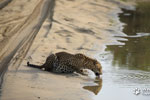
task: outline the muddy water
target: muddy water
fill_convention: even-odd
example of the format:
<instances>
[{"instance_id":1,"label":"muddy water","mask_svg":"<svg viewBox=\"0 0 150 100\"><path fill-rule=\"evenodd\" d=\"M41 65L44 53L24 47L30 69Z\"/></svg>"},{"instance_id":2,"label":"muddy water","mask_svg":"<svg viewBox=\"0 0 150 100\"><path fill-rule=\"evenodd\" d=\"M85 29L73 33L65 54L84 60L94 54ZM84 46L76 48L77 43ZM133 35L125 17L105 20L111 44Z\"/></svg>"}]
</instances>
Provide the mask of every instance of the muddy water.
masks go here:
<instances>
[{"instance_id":1,"label":"muddy water","mask_svg":"<svg viewBox=\"0 0 150 100\"><path fill-rule=\"evenodd\" d=\"M105 52L104 52L97 57L100 61L103 67L103 73L102 80L99 80L99 84L98 82L97 85L93 86L89 86L83 87L85 89L93 92L94 97L92 98L95 100L150 100L150 19L149 21L150 15L150 2L140 2L136 3L138 4L135 11L122 9L123 13L119 13L120 21L124 23L124 27L123 32L127 35L123 37L118 36L114 36L120 39L118 44L111 45L107 45Z\"/></svg>"}]
</instances>

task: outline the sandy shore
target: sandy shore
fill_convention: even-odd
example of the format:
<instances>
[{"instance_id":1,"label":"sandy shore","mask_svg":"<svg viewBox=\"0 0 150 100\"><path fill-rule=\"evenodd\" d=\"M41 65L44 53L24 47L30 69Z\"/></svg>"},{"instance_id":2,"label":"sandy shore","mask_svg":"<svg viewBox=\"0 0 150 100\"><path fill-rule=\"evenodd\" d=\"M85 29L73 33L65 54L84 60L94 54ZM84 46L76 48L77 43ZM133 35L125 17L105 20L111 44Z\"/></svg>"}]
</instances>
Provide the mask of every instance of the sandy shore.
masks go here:
<instances>
[{"instance_id":1,"label":"sandy shore","mask_svg":"<svg viewBox=\"0 0 150 100\"><path fill-rule=\"evenodd\" d=\"M76 1L74 0L59 0L55 2L55 7L53 16L51 15L48 16L42 25L32 45L25 58L22 62L20 66L16 68L16 59L17 55L12 59L7 72L5 75L2 87L1 96L1 100L24 100L25 98L29 100L39 100L37 99L46 100L90 100L95 95L81 88L86 84L94 84L94 77L85 76L77 75L58 75L36 69L30 68L26 66L26 62L29 61L36 64L43 64L47 56L51 53L62 51L66 51L71 53L75 53L79 52L87 55L93 57L98 53L104 50L105 46L104 44L112 43L116 42L116 39L112 38L113 34L119 34L123 35L121 32L122 28L117 16L117 13L120 12L119 6L114 2L107 2L104 0L91 0L93 1L85 0ZM29 4L32 5L39 2L35 2ZM30 23L33 19L35 18L30 19ZM19 57L18 59L23 59ZM26 34L28 33L26 30ZM31 27L28 28L31 29ZM30 0L33 1L35 0ZM41 4L43 3L38 3Z\"/></svg>"}]
</instances>

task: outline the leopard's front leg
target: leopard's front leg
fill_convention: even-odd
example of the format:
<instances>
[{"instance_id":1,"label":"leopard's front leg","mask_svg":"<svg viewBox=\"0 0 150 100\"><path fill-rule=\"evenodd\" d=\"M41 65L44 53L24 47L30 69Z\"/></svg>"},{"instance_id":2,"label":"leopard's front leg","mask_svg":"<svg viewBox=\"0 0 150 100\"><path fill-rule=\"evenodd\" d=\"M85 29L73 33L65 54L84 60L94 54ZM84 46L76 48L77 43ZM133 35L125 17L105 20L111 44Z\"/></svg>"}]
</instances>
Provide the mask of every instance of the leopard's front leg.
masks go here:
<instances>
[{"instance_id":1,"label":"leopard's front leg","mask_svg":"<svg viewBox=\"0 0 150 100\"><path fill-rule=\"evenodd\" d=\"M87 74L85 74L83 69L77 69L76 72L82 75L87 76Z\"/></svg>"}]
</instances>

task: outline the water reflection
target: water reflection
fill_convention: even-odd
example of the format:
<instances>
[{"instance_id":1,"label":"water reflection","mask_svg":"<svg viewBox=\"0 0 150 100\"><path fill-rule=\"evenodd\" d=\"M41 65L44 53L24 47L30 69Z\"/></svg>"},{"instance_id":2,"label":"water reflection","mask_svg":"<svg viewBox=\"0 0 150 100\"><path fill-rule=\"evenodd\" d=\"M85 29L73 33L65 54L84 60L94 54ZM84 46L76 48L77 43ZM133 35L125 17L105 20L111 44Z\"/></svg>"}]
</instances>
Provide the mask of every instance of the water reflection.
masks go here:
<instances>
[{"instance_id":1,"label":"water reflection","mask_svg":"<svg viewBox=\"0 0 150 100\"><path fill-rule=\"evenodd\" d=\"M128 41L120 41L126 44L124 45L113 45L107 46L107 50L111 51L113 55L113 66L118 65L116 66L123 67L128 67L130 69L137 69L150 71L150 60L149 62L150 56L150 45L149 47L150 41L150 36L144 36L146 37L128 38L127 37Z\"/></svg>"},{"instance_id":2,"label":"water reflection","mask_svg":"<svg viewBox=\"0 0 150 100\"><path fill-rule=\"evenodd\" d=\"M119 40L125 44L126 45L108 45L106 51L111 51L111 52L113 55L113 66L118 65L116 66L122 67L126 67L129 69L136 69L141 70L150 71L150 60L149 62L150 56L150 19L149 21L150 15L150 10L149 12L150 6L150 2L138 2L138 4L136 8L136 11L133 11L122 9L124 13L121 13L120 15L120 19L123 23L127 23L126 24L124 27L124 28L123 32L127 34L128 36L122 38L126 38L128 41Z\"/></svg>"},{"instance_id":3,"label":"water reflection","mask_svg":"<svg viewBox=\"0 0 150 100\"><path fill-rule=\"evenodd\" d=\"M124 12L119 15L120 19L120 21L126 24L126 25L123 30L123 32L127 34L128 35L136 35L136 33L150 33L150 19L149 21L150 15L150 10L149 12L150 6L150 2L138 2L136 7L136 11L123 9L121 10Z\"/></svg>"},{"instance_id":4,"label":"water reflection","mask_svg":"<svg viewBox=\"0 0 150 100\"><path fill-rule=\"evenodd\" d=\"M83 88L89 91L94 93L96 95L99 93L102 87L102 79L100 78L96 78L96 80L94 82L97 84L93 86L94 85L90 86L84 86Z\"/></svg>"}]
</instances>

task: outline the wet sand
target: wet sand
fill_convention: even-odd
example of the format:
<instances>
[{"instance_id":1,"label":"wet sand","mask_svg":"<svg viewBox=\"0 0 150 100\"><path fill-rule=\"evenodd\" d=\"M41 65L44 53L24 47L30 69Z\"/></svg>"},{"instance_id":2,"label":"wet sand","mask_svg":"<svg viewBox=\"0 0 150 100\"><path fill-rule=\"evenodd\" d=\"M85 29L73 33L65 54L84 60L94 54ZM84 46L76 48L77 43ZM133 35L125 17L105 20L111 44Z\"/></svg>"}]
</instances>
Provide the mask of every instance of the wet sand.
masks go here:
<instances>
[{"instance_id":1,"label":"wet sand","mask_svg":"<svg viewBox=\"0 0 150 100\"><path fill-rule=\"evenodd\" d=\"M44 100L91 100L94 94L92 94L81 88L86 84L90 82L90 84L94 84L95 79L93 75L89 76L83 76L74 74L70 75L59 75L27 67L25 62L29 61L36 64L43 64L47 56L51 53L62 51L66 51L72 53L82 53L92 57L97 53L103 51L105 47L104 43L107 44L116 42L116 39L112 38L113 33L124 35L121 31L121 24L118 19L117 14L121 10L115 2L107 2L104 0L96 1L82 0L78 1L72 0L66 0L56 1L54 11L52 9L49 14L44 21L44 22L41 26L36 22L43 18L41 16L46 13L42 2L47 2L42 0L38 2L33 0L28 1L33 1L30 6L37 4L39 6L36 10L28 20L28 24L24 24L27 27L25 31L18 31L26 36L25 40L29 38L27 34L32 34L28 31L37 27L40 29L35 39L34 38L37 32L35 32L35 35L31 36L32 39L26 42L28 44L27 47L25 52L21 52L23 48L17 53L25 55L28 50L26 57L22 56L15 55L11 61L9 65L8 70L4 78L1 91L1 100L24 100L22 99L35 100L39 99ZM22 19L18 23L24 22L25 14ZM24 35L20 35L19 39L25 37ZM18 61L23 63L18 67ZM15 37L10 43L17 39ZM34 39L32 46L31 44L33 39ZM5 37L1 36L2 40ZM24 30L24 27L20 29ZM43 7L40 11L38 10ZM36 21L34 20L38 17ZM8 49L13 46L10 46ZM30 50L28 51L29 46ZM29 25L33 25L32 27ZM1 50L5 51L4 49Z\"/></svg>"}]
</instances>

